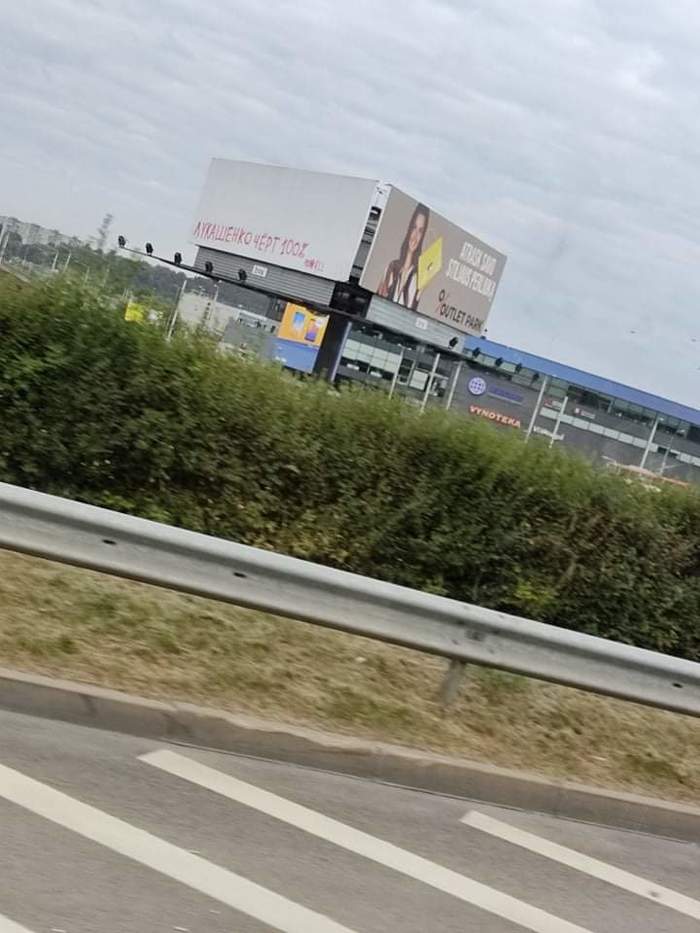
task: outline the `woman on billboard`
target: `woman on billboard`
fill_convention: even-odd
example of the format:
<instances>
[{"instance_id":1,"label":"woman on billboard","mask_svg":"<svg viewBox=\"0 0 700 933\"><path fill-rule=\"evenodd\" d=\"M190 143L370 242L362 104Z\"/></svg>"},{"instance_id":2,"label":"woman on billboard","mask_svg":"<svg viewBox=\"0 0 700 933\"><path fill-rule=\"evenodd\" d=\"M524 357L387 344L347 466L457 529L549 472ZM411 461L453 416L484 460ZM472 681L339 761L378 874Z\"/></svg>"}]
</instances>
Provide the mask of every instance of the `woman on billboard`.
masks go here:
<instances>
[{"instance_id":1,"label":"woman on billboard","mask_svg":"<svg viewBox=\"0 0 700 933\"><path fill-rule=\"evenodd\" d=\"M429 208L422 204L417 204L410 219L398 257L389 263L377 291L378 296L383 297L412 310L417 310L420 294L418 286L418 263L427 229L430 216Z\"/></svg>"}]
</instances>

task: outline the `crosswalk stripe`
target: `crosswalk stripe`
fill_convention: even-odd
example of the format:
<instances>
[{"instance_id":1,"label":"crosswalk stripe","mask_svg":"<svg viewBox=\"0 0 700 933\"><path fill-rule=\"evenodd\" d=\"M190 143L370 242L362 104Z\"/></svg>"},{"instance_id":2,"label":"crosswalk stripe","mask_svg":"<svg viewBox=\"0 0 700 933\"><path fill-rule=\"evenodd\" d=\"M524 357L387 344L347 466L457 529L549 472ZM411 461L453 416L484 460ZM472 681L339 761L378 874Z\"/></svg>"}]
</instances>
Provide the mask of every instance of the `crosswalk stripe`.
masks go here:
<instances>
[{"instance_id":1,"label":"crosswalk stripe","mask_svg":"<svg viewBox=\"0 0 700 933\"><path fill-rule=\"evenodd\" d=\"M536 933L591 933L581 927L563 920L527 903L348 825L168 750L160 750L140 757L141 761L273 817L306 832L396 871Z\"/></svg>"},{"instance_id":2,"label":"crosswalk stripe","mask_svg":"<svg viewBox=\"0 0 700 933\"><path fill-rule=\"evenodd\" d=\"M52 822L100 844L256 919L283 933L354 933L347 928L272 891L95 808L0 764L0 797ZM30 933L18 927L7 926L7 933ZM0 931L6 932L0 921Z\"/></svg>"},{"instance_id":3,"label":"crosswalk stripe","mask_svg":"<svg viewBox=\"0 0 700 933\"><path fill-rule=\"evenodd\" d=\"M22 926L2 915L0 915L0 933L33 933L27 927Z\"/></svg>"},{"instance_id":4,"label":"crosswalk stripe","mask_svg":"<svg viewBox=\"0 0 700 933\"><path fill-rule=\"evenodd\" d=\"M556 861L569 867L688 916L700 919L700 902L680 893L576 851L552 842L475 811L470 811L461 820L464 824L545 857Z\"/></svg>"}]
</instances>

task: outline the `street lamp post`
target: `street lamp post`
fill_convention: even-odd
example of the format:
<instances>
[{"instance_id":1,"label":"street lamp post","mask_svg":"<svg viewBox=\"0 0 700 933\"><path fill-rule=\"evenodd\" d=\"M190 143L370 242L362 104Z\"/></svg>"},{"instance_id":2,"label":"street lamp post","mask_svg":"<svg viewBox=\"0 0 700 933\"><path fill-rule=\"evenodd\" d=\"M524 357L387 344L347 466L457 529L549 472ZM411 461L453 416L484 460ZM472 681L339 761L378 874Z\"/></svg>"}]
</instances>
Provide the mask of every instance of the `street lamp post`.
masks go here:
<instances>
[{"instance_id":1,"label":"street lamp post","mask_svg":"<svg viewBox=\"0 0 700 933\"><path fill-rule=\"evenodd\" d=\"M215 284L213 297L208 301L202 320L202 324L205 328L208 327L217 307L220 283L217 279Z\"/></svg>"},{"instance_id":2,"label":"street lamp post","mask_svg":"<svg viewBox=\"0 0 700 933\"><path fill-rule=\"evenodd\" d=\"M391 398L395 391L399 375L399 372L404 359L405 349L402 345L398 363L395 371L393 375L389 392L389 398Z\"/></svg>"},{"instance_id":3,"label":"street lamp post","mask_svg":"<svg viewBox=\"0 0 700 933\"><path fill-rule=\"evenodd\" d=\"M453 376L450 386L445 408L446 410L450 409L452 404L459 378L460 378L463 367L463 361L460 359L454 369Z\"/></svg>"},{"instance_id":4,"label":"street lamp post","mask_svg":"<svg viewBox=\"0 0 700 933\"><path fill-rule=\"evenodd\" d=\"M441 356L439 352L436 352L431 370L427 382L420 408L420 412L424 412L426 408L430 392L440 359Z\"/></svg>"},{"instance_id":5,"label":"street lamp post","mask_svg":"<svg viewBox=\"0 0 700 933\"><path fill-rule=\"evenodd\" d=\"M656 435L660 420L660 415L657 413L649 433L640 464L640 469L645 469L648 458L653 444L655 440Z\"/></svg>"},{"instance_id":6,"label":"street lamp post","mask_svg":"<svg viewBox=\"0 0 700 933\"><path fill-rule=\"evenodd\" d=\"M538 417L541 411L543 399L549 383L549 376L545 375L542 382L534 410L531 417L526 433L525 438L526 442L531 437Z\"/></svg>"},{"instance_id":7,"label":"street lamp post","mask_svg":"<svg viewBox=\"0 0 700 933\"><path fill-rule=\"evenodd\" d=\"M560 405L553 431L552 432L549 447L552 448L557 437L560 426L569 401L568 395L566 395Z\"/></svg>"},{"instance_id":8,"label":"street lamp post","mask_svg":"<svg viewBox=\"0 0 700 933\"><path fill-rule=\"evenodd\" d=\"M166 340L170 341L179 316L179 305L185 293L187 282L186 277L178 293L174 308L169 320L166 332Z\"/></svg>"}]
</instances>

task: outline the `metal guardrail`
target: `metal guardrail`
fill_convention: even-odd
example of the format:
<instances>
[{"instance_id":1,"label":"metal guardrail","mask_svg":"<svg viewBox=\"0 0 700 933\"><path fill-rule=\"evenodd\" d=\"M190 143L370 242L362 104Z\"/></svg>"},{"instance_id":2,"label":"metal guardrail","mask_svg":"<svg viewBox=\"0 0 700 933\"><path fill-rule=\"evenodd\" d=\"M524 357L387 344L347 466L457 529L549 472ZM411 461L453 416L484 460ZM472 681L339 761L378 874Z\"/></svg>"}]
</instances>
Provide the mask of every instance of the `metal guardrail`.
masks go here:
<instances>
[{"instance_id":1,"label":"metal guardrail","mask_svg":"<svg viewBox=\"0 0 700 933\"><path fill-rule=\"evenodd\" d=\"M296 619L442 656L453 661L477 664L700 717L700 664L525 619L173 527L0 483L0 548L7 549Z\"/></svg>"}]
</instances>

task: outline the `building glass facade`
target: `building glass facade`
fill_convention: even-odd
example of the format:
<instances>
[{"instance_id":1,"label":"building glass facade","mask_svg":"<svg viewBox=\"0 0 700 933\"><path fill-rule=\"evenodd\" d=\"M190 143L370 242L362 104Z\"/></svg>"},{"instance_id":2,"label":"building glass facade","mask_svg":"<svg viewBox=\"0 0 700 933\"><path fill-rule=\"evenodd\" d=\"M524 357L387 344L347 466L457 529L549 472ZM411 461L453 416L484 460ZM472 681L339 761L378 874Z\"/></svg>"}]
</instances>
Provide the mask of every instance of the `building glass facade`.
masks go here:
<instances>
[{"instance_id":1,"label":"building glass facade","mask_svg":"<svg viewBox=\"0 0 700 933\"><path fill-rule=\"evenodd\" d=\"M700 483L700 411L590 374L492 342L469 338L460 354L442 352L364 322L353 324L343 349L337 375L338 382L356 382L401 396L416 403L446 407L465 416L488 420L498 429L520 431L547 444L569 447L588 459L614 469L640 471L676 482Z\"/></svg>"},{"instance_id":2,"label":"building glass facade","mask_svg":"<svg viewBox=\"0 0 700 933\"><path fill-rule=\"evenodd\" d=\"M434 404L446 396L450 379L454 370L454 358L450 358L430 346L421 344L366 323L353 324L342 350L336 378L336 383L352 382L383 390L417 403Z\"/></svg>"}]
</instances>

